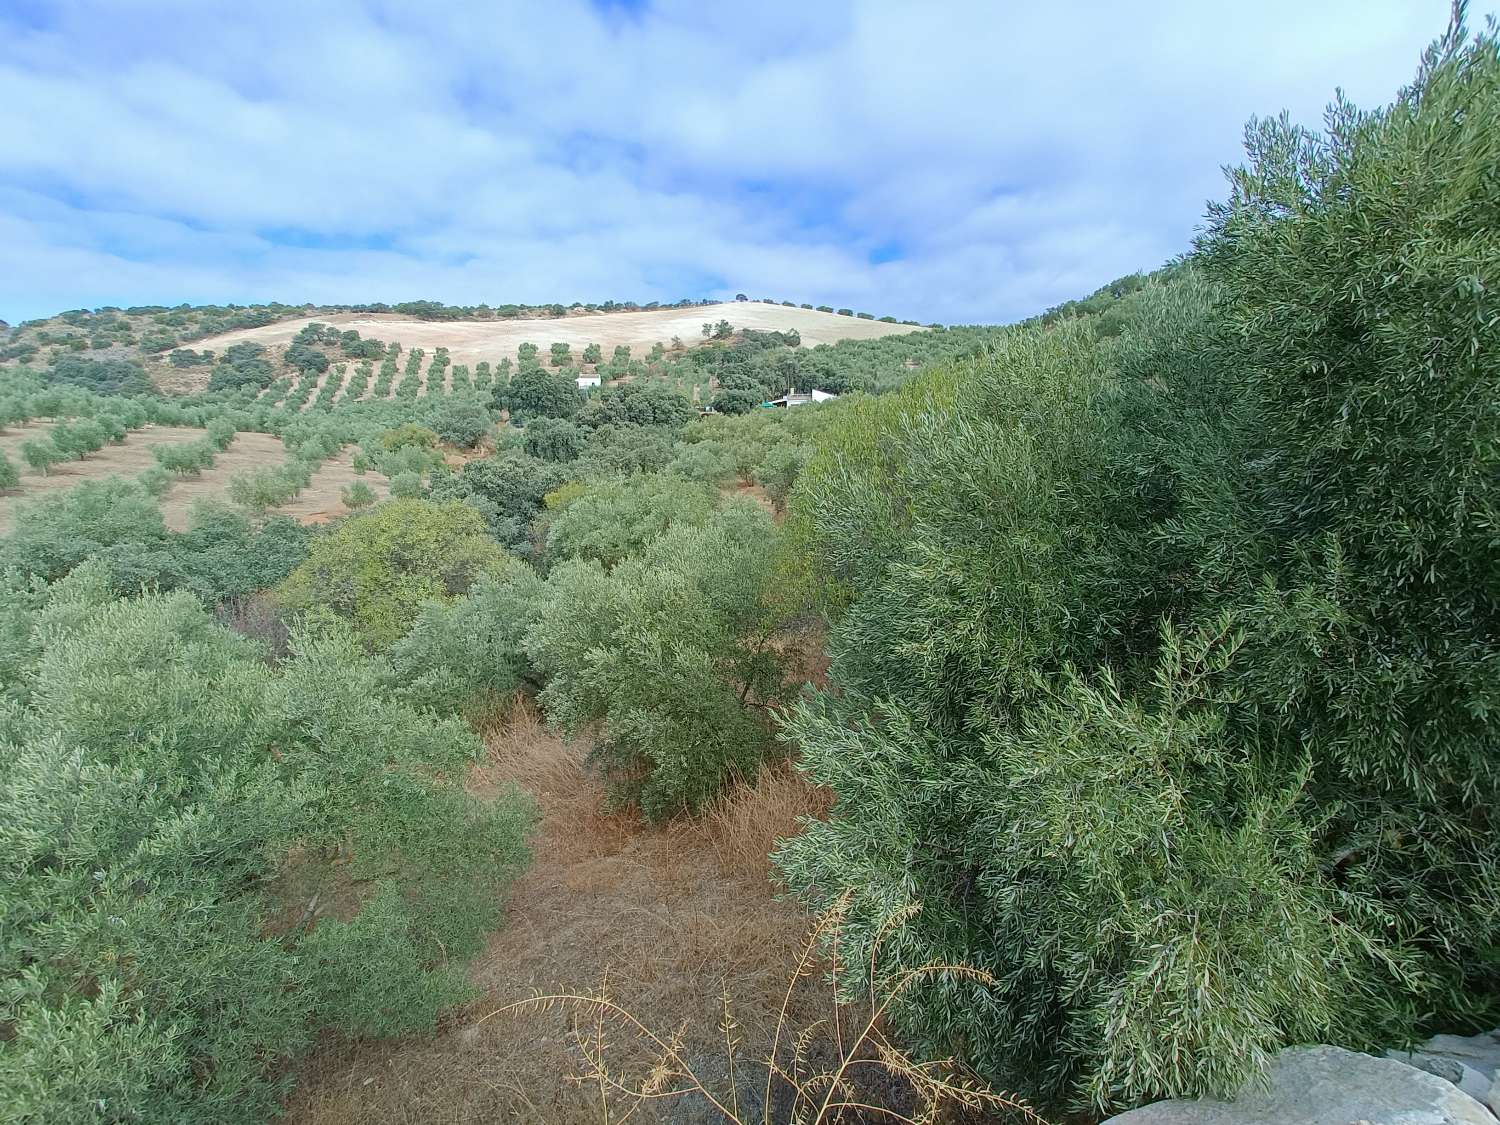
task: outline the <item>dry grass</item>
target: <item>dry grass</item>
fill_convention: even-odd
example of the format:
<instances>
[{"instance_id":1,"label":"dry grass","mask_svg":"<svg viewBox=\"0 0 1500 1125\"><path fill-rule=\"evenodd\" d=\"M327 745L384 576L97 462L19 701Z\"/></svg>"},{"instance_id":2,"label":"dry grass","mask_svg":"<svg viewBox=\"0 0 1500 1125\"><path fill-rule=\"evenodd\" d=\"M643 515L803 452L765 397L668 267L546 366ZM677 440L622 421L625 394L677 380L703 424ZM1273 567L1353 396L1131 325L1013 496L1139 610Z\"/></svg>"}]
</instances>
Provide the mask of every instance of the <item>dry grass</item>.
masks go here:
<instances>
[{"instance_id":1,"label":"dry grass","mask_svg":"<svg viewBox=\"0 0 1500 1125\"><path fill-rule=\"evenodd\" d=\"M150 447L157 444L175 444L195 440L203 435L203 429L149 425L128 434L124 443L107 445L84 459L59 463L45 475L28 471L20 457L20 447L26 441L46 436L53 424L34 421L9 427L0 436L0 447L21 470L20 489L0 494L0 533L9 532L17 504L37 496L69 489L83 481L101 479L112 475L135 476L156 463Z\"/></svg>"},{"instance_id":2,"label":"dry grass","mask_svg":"<svg viewBox=\"0 0 1500 1125\"><path fill-rule=\"evenodd\" d=\"M831 792L813 785L787 762L767 764L754 782L739 781L709 806L685 829L701 838L723 870L743 877L772 880L774 875L769 856L780 840L797 833L802 819L825 817L831 802Z\"/></svg>"},{"instance_id":3,"label":"dry grass","mask_svg":"<svg viewBox=\"0 0 1500 1125\"><path fill-rule=\"evenodd\" d=\"M722 1056L713 1076L691 1056L687 1025L671 1029L651 1026L614 998L607 980L593 992L540 994L496 1009L478 1020L534 1017L566 1010L573 1016L572 1039L582 1066L574 1080L595 1091L603 1117L622 1123L634 1116L688 1119L671 1111L684 1108L694 1120L715 1120L737 1125L791 1122L803 1125L880 1121L918 1125L965 1120L1003 1120L1043 1125L1048 1123L1021 1098L991 1091L951 1058L919 1063L886 1035L883 1023L891 1004L912 984L937 974L994 984L993 977L961 965L935 964L903 973L885 991L877 986L873 953L868 966L847 965L820 956L820 949L837 949L848 896L813 925L790 977L769 1048L760 1056L746 1057L732 999L725 992L716 1029ZM864 1006L830 1004L830 1017L805 1026L792 1019L792 999L801 983L814 975L825 977L831 998L840 992L840 980L852 970L861 974L869 1000ZM651 1058L646 1066L620 1066L619 1059L633 1046Z\"/></svg>"},{"instance_id":4,"label":"dry grass","mask_svg":"<svg viewBox=\"0 0 1500 1125\"><path fill-rule=\"evenodd\" d=\"M769 1051L783 1007L798 1028L826 1019L832 1006L824 988L807 978L786 986L798 962L809 920L798 904L776 897L764 856L777 832L792 829L797 815L817 812L824 800L785 768L769 770L756 784L736 788L699 821L653 830L630 812L604 812L600 784L583 768L584 747L563 742L546 728L534 708L524 701L511 704L485 734L490 755L468 778L471 791L483 797L514 781L535 795L541 811L533 864L512 889L505 923L469 970L481 999L445 1021L436 1034L378 1043L328 1041L299 1068L299 1086L287 1105L288 1120L301 1125L354 1125L369 1122L499 1122L592 1123L607 1120L596 1091L566 1079L580 1068L570 1013L560 1010L478 1023L485 1013L541 992L585 994L607 978L613 997L655 1027L687 1027L681 1050L712 1079L724 1056L719 1022L725 993L735 997L739 1039L748 1052ZM635 1120L702 1121L691 1108L679 1103ZM623 1064L650 1065L649 1051L623 1045Z\"/></svg>"},{"instance_id":5,"label":"dry grass","mask_svg":"<svg viewBox=\"0 0 1500 1125\"><path fill-rule=\"evenodd\" d=\"M567 342L577 356L588 343L599 343L607 356L618 345L628 346L639 359L656 343L669 344L674 335L689 346L702 341L700 326L707 321L729 320L735 327L765 330L798 330L806 347L846 339L869 339L918 330L912 327L752 301L684 309L569 315L564 317L483 321L422 321L396 314L333 314L288 320L198 340L191 346L219 351L236 342L253 341L272 347L288 344L303 327L314 320L343 329L354 328L364 336L401 344L406 351L421 346L430 357L438 346L446 346L455 365L516 358L520 343L534 342L545 352L552 342ZM208 370L203 368L198 383L206 383ZM182 383L174 373L174 387Z\"/></svg>"},{"instance_id":6,"label":"dry grass","mask_svg":"<svg viewBox=\"0 0 1500 1125\"><path fill-rule=\"evenodd\" d=\"M202 438L204 429L149 425L128 434L123 444L108 445L84 459L60 463L45 476L25 469L19 455L23 442L47 435L54 423L33 421L0 430L0 448L23 470L19 489L0 493L0 535L11 529L17 504L40 495L70 489L83 481L102 479L113 475L133 477L156 463L150 446L176 444ZM227 449L217 455L214 465L197 476L176 478L159 503L168 528L183 531L190 525L193 504L200 499L227 499L228 480L243 472L283 464L288 454L281 440L273 435L241 431ZM323 523L349 513L341 498L341 490L358 479L369 484L380 500L388 496L388 481L374 470L361 476L353 471L351 450L323 462L308 485L290 504L272 511L308 523Z\"/></svg>"}]
</instances>

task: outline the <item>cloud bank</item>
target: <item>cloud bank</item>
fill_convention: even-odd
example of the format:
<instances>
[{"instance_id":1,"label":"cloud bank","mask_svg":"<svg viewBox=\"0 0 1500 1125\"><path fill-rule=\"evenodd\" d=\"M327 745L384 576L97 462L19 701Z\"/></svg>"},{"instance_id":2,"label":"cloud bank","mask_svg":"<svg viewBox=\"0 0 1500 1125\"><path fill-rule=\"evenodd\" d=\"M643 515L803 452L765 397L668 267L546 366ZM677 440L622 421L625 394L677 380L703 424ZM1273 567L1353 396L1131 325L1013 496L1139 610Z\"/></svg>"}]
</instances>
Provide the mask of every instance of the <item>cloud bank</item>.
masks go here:
<instances>
[{"instance_id":1,"label":"cloud bank","mask_svg":"<svg viewBox=\"0 0 1500 1125\"><path fill-rule=\"evenodd\" d=\"M1446 21L1447 0L1274 0L1252 5L1074 3L1030 6L993 0L764 2L528 3L265 0L237 5L199 0L12 0L0 15L0 313L11 322L68 308L151 303L444 300L452 303L653 300L745 293L947 323L1001 322L1024 316L1185 250L1251 115L1287 111L1313 124L1338 85L1362 106L1388 102Z\"/></svg>"}]
</instances>

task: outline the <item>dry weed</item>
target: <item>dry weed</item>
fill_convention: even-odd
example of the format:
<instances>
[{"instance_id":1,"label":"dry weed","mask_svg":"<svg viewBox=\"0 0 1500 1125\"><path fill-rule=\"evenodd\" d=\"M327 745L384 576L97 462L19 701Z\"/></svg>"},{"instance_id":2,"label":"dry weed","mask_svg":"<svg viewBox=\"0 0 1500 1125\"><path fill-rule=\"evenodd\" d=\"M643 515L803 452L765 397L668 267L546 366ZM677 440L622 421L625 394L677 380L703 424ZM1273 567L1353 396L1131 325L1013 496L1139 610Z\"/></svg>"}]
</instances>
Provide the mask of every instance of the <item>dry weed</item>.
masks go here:
<instances>
[{"instance_id":1,"label":"dry weed","mask_svg":"<svg viewBox=\"0 0 1500 1125\"><path fill-rule=\"evenodd\" d=\"M779 841L797 833L803 820L825 816L831 803L831 792L812 783L787 761L766 764L753 782L738 781L707 806L688 829L702 838L726 873L761 879L773 878L769 857Z\"/></svg>"},{"instance_id":2,"label":"dry weed","mask_svg":"<svg viewBox=\"0 0 1500 1125\"><path fill-rule=\"evenodd\" d=\"M792 998L818 965L817 949L836 945L844 910L842 903L816 921L804 942L780 1005L769 1052L752 1064L744 1061L729 992L721 994L716 1037L723 1055L712 1079L688 1048L686 1024L668 1032L657 1030L615 999L607 977L595 991L543 993L502 1006L479 1018L476 1027L500 1015L537 1016L559 1011L570 1012L572 1043L583 1068L569 1080L593 1088L603 1121L623 1122L643 1111L662 1117L661 1102L690 1103L698 1120L719 1119L734 1125L783 1121L814 1125L853 1120L876 1120L931 1125L953 1109L1044 1125L1046 1120L1018 1097L989 1090L950 1058L918 1063L887 1037L882 1026L889 1007L911 983L930 975L968 976L985 983L994 983L984 972L960 965L932 965L905 972L883 991L877 990L873 956L868 968L869 1004L846 1029L846 1011L837 1004L839 966L836 954L828 969L832 1017L799 1026L792 1016ZM647 1065L619 1065L616 1034L649 1057ZM816 1049L831 1038L831 1059ZM872 1101L894 1091L897 1097Z\"/></svg>"}]
</instances>

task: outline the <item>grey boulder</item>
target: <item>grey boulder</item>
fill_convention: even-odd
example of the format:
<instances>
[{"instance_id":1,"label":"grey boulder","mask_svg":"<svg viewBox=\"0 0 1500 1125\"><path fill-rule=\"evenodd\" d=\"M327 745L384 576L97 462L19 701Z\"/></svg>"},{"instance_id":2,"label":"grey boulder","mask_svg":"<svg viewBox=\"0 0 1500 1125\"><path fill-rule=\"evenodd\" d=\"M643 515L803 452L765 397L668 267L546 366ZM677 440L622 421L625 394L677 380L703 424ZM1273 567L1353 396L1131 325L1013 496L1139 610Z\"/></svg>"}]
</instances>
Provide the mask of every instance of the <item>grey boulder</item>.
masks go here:
<instances>
[{"instance_id":1,"label":"grey boulder","mask_svg":"<svg viewBox=\"0 0 1500 1125\"><path fill-rule=\"evenodd\" d=\"M1427 1071L1449 1081L1488 1106L1493 1113L1500 1117L1500 1030L1473 1036L1437 1035L1412 1051L1387 1051L1389 1057Z\"/></svg>"},{"instance_id":2,"label":"grey boulder","mask_svg":"<svg viewBox=\"0 0 1500 1125\"><path fill-rule=\"evenodd\" d=\"M1173 1100L1158 1102L1108 1119L1108 1125L1496 1125L1496 1118L1479 1101L1438 1076L1390 1058L1380 1058L1329 1046L1287 1048L1271 1063L1267 1086L1252 1081L1233 1101Z\"/></svg>"}]
</instances>

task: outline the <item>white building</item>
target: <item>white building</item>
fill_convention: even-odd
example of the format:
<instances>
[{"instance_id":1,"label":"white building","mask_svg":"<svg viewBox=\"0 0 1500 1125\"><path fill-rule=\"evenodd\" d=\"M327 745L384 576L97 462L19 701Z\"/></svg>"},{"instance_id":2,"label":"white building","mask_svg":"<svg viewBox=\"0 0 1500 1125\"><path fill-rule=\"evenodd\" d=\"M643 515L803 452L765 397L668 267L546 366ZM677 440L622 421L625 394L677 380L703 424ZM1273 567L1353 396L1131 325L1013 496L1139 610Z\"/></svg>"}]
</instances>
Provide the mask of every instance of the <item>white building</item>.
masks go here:
<instances>
[{"instance_id":1,"label":"white building","mask_svg":"<svg viewBox=\"0 0 1500 1125\"><path fill-rule=\"evenodd\" d=\"M819 403L837 399L837 395L815 389L809 393L788 392L785 396L770 401L765 405L775 408L787 408L814 403Z\"/></svg>"},{"instance_id":2,"label":"white building","mask_svg":"<svg viewBox=\"0 0 1500 1125\"><path fill-rule=\"evenodd\" d=\"M579 390L585 390L589 388L598 387L601 385L601 377L597 374L580 374L576 379L576 383Z\"/></svg>"}]
</instances>

